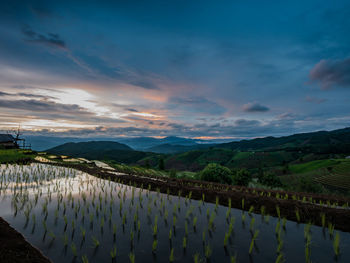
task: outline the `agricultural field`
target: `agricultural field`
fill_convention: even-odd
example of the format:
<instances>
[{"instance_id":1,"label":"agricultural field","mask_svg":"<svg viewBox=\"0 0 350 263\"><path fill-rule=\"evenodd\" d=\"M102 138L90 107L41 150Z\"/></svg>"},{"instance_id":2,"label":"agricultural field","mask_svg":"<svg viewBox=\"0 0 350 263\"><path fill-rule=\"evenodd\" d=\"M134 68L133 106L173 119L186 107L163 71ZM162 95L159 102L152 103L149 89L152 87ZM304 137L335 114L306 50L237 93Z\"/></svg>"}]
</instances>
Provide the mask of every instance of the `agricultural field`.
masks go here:
<instances>
[{"instance_id":1,"label":"agricultural field","mask_svg":"<svg viewBox=\"0 0 350 263\"><path fill-rule=\"evenodd\" d=\"M246 211L233 208L229 199L227 206L221 206L217 198L216 203L207 203L204 193L201 200L192 200L191 192L185 197L163 193L147 184L139 188L116 181L102 179L74 169L35 163L29 165L1 165L0 192L0 215L27 239L32 244L39 249L54 262L72 261L79 262L251 262L350 262L350 233L336 230L335 225L322 215L322 226L316 226L311 223L304 224L287 220L276 206L278 217L270 216L261 206L259 214L255 214L253 206ZM240 202L243 209L247 204L243 198ZM348 209L347 205L341 209ZM303 217L303 213L296 216Z\"/></svg>"},{"instance_id":2,"label":"agricultural field","mask_svg":"<svg viewBox=\"0 0 350 263\"><path fill-rule=\"evenodd\" d=\"M331 187L334 187L350 191L350 160L346 159L341 162L337 165L331 168L330 170L324 171L324 174L320 173L314 180L318 182Z\"/></svg>"},{"instance_id":3,"label":"agricultural field","mask_svg":"<svg viewBox=\"0 0 350 263\"><path fill-rule=\"evenodd\" d=\"M308 162L301 164L291 165L290 170L292 174L286 175L281 177L282 181L287 185L290 185L297 181L301 178L310 178L314 182L319 183L331 189L345 191L350 191L350 159L327 159L325 160L319 160Z\"/></svg>"}]
</instances>

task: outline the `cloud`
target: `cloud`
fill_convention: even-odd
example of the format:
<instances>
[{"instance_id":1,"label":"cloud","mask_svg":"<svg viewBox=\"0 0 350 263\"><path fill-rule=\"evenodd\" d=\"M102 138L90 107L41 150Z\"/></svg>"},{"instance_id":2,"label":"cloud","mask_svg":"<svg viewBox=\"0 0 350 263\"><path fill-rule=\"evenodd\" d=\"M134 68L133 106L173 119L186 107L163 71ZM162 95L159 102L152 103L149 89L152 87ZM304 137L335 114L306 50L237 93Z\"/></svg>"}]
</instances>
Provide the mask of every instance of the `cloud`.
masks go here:
<instances>
[{"instance_id":1,"label":"cloud","mask_svg":"<svg viewBox=\"0 0 350 263\"><path fill-rule=\"evenodd\" d=\"M8 96L12 94L0 91L0 96Z\"/></svg>"},{"instance_id":2,"label":"cloud","mask_svg":"<svg viewBox=\"0 0 350 263\"><path fill-rule=\"evenodd\" d=\"M39 120L51 120L58 123L56 128L60 128L60 124L61 119L64 123L77 124L86 124L90 125L103 124L108 124L125 123L126 121L119 118L107 116L100 116L88 109L75 104L64 104L44 99L40 100L28 99L30 100L12 100L0 99L0 107L5 109L1 110L0 119L1 124L1 118L10 119L6 116L12 115L21 122L29 122ZM15 119L11 117L10 120Z\"/></svg>"},{"instance_id":3,"label":"cloud","mask_svg":"<svg viewBox=\"0 0 350 263\"><path fill-rule=\"evenodd\" d=\"M277 116L277 119L280 120L293 120L297 117L296 116L294 113L288 112L284 112L286 113L283 113Z\"/></svg>"},{"instance_id":4,"label":"cloud","mask_svg":"<svg viewBox=\"0 0 350 263\"><path fill-rule=\"evenodd\" d=\"M139 112L139 111L133 108L127 108L124 110L131 112Z\"/></svg>"},{"instance_id":5,"label":"cloud","mask_svg":"<svg viewBox=\"0 0 350 263\"><path fill-rule=\"evenodd\" d=\"M228 110L226 108L222 106L215 102L209 100L203 97L198 96L196 97L189 97L185 98L181 97L170 97L168 100L170 109L183 109L192 112L203 113L215 115L219 115L224 113Z\"/></svg>"},{"instance_id":6,"label":"cloud","mask_svg":"<svg viewBox=\"0 0 350 263\"><path fill-rule=\"evenodd\" d=\"M319 83L322 89L329 89L339 87L350 87L350 57L342 60L322 60L313 67L310 72L309 75L311 81Z\"/></svg>"},{"instance_id":7,"label":"cloud","mask_svg":"<svg viewBox=\"0 0 350 263\"><path fill-rule=\"evenodd\" d=\"M270 110L267 106L262 105L256 102L253 102L245 104L243 106L243 111L248 112L266 112Z\"/></svg>"},{"instance_id":8,"label":"cloud","mask_svg":"<svg viewBox=\"0 0 350 263\"><path fill-rule=\"evenodd\" d=\"M256 126L261 125L261 122L257 120L251 120L243 119L239 119L234 122L235 124L235 126L242 126L240 127L245 126L243 127L252 126Z\"/></svg>"},{"instance_id":9,"label":"cloud","mask_svg":"<svg viewBox=\"0 0 350 263\"><path fill-rule=\"evenodd\" d=\"M59 35L54 33L40 34L32 30L29 26L26 26L22 28L22 32L25 37L26 37L25 40L31 42L38 43L53 47L62 49L66 49L66 46L65 41L62 40Z\"/></svg>"},{"instance_id":10,"label":"cloud","mask_svg":"<svg viewBox=\"0 0 350 263\"><path fill-rule=\"evenodd\" d=\"M41 99L46 99L44 100L50 99L54 99L54 97L45 95L41 95L28 93L18 92L20 93L9 93L0 91L0 98L1 96L18 97L34 98Z\"/></svg>"},{"instance_id":11,"label":"cloud","mask_svg":"<svg viewBox=\"0 0 350 263\"><path fill-rule=\"evenodd\" d=\"M26 110L30 111L49 112L60 112L64 111L67 112L74 111L74 112L83 110L84 109L79 106L74 104L62 104L50 101L46 101L30 99L31 100L0 100L0 107L7 108Z\"/></svg>"},{"instance_id":12,"label":"cloud","mask_svg":"<svg viewBox=\"0 0 350 263\"><path fill-rule=\"evenodd\" d=\"M327 99L321 98L319 98L307 96L305 99L307 102L311 103L320 104L327 101Z\"/></svg>"}]
</instances>

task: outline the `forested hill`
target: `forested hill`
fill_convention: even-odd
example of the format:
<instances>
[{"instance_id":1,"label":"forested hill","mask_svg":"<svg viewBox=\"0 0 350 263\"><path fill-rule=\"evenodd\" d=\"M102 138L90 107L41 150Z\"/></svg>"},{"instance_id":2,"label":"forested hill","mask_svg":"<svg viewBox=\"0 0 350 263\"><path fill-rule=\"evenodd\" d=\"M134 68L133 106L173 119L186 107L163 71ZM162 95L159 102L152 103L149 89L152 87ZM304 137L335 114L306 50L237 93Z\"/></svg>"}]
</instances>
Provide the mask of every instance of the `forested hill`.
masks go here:
<instances>
[{"instance_id":1,"label":"forested hill","mask_svg":"<svg viewBox=\"0 0 350 263\"><path fill-rule=\"evenodd\" d=\"M320 153L350 153L350 128L341 129L330 131L322 131L307 133L303 133L281 137L268 137L227 143L216 145L216 147L242 151L261 150L267 151L280 150L299 150Z\"/></svg>"}]
</instances>

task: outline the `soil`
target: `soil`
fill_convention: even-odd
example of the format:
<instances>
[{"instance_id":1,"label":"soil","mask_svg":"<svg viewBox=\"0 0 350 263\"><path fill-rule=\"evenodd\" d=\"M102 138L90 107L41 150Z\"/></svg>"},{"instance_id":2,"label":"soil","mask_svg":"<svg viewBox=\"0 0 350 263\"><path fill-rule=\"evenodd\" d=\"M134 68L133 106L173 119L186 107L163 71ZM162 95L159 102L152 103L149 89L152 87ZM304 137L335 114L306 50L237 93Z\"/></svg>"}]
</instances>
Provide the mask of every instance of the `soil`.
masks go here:
<instances>
[{"instance_id":1,"label":"soil","mask_svg":"<svg viewBox=\"0 0 350 263\"><path fill-rule=\"evenodd\" d=\"M5 221L0 217L0 263L15 263L19 262L24 263L51 263L51 261L42 254L39 250L35 248L26 241L23 236L14 229Z\"/></svg>"},{"instance_id":2,"label":"soil","mask_svg":"<svg viewBox=\"0 0 350 263\"><path fill-rule=\"evenodd\" d=\"M324 213L326 220L326 225L323 227L328 227L328 222L332 223L335 229L343 231L350 232L350 209L339 207L344 204L350 205L350 198L331 195L326 195L307 193L268 190L236 186L186 179L150 176L141 176L121 173L113 174L108 170L97 167L93 164L57 164L55 165L73 168L104 179L108 179L133 186L152 190L173 195L179 195L193 199L199 200L204 198L206 202L216 203L217 198L220 205L228 206L230 198L231 200L231 207L260 214L264 206L264 215L286 217L286 219L300 223L311 223L315 225L322 226L322 216ZM335 207L328 207L313 203L316 200L326 202L328 201L332 204L337 203ZM288 195L288 198L276 198L277 193L280 195ZM293 196L299 198L299 200L292 200ZM244 207L242 207L242 199L244 199ZM299 220L297 217L297 212L300 216ZM312 202L308 201L312 197ZM306 200L302 200L305 196Z\"/></svg>"}]
</instances>

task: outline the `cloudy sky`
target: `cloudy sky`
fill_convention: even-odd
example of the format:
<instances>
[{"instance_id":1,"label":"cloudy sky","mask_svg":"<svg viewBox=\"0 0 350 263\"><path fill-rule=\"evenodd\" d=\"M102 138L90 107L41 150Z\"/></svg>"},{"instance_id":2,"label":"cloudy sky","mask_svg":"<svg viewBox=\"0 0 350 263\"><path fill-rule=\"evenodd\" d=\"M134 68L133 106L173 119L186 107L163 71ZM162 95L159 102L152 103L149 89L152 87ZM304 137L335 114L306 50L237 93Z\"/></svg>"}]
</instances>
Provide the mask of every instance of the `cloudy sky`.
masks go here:
<instances>
[{"instance_id":1,"label":"cloudy sky","mask_svg":"<svg viewBox=\"0 0 350 263\"><path fill-rule=\"evenodd\" d=\"M270 135L277 136L317 130L329 130L350 126L350 1L276 1L241 1L237 0L221 1L190 1L186 0L152 1L133 0L123 1L37 1L1 0L0 5L0 130L7 130L20 124L27 134L51 134L63 136L166 136L173 135L196 138L250 138Z\"/></svg>"}]
</instances>

